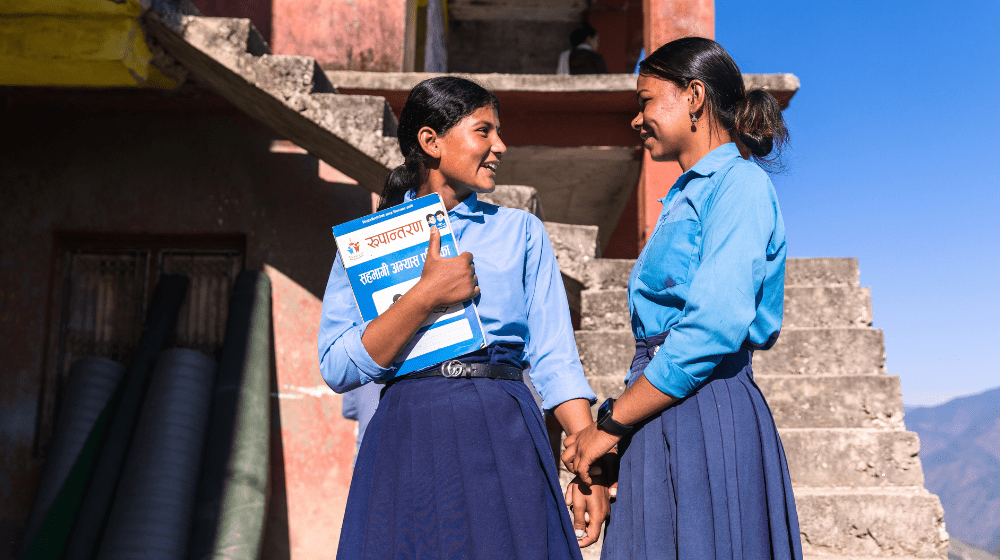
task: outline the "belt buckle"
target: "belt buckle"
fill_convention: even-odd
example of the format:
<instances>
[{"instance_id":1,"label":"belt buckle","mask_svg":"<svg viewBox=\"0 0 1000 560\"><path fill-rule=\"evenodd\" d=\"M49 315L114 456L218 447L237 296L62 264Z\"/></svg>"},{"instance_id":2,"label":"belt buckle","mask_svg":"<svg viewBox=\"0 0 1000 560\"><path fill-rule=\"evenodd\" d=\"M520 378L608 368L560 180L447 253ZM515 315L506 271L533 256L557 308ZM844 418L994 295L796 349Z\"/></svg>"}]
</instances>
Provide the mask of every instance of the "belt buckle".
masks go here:
<instances>
[{"instance_id":1,"label":"belt buckle","mask_svg":"<svg viewBox=\"0 0 1000 560\"><path fill-rule=\"evenodd\" d=\"M654 347L653 345L652 352L654 358L656 355L661 346L662 345L655 345Z\"/></svg>"},{"instance_id":2,"label":"belt buckle","mask_svg":"<svg viewBox=\"0 0 1000 560\"><path fill-rule=\"evenodd\" d=\"M458 360L448 360L441 365L441 375L447 378L460 378L465 372L465 364Z\"/></svg>"}]
</instances>

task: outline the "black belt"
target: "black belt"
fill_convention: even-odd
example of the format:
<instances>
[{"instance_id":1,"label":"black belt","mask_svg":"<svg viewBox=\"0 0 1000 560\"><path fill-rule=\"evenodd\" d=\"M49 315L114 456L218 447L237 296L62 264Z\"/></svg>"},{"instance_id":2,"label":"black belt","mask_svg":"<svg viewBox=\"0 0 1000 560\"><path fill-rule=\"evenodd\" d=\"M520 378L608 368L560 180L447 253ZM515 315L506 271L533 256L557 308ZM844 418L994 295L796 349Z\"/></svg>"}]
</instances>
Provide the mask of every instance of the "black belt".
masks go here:
<instances>
[{"instance_id":1,"label":"black belt","mask_svg":"<svg viewBox=\"0 0 1000 560\"><path fill-rule=\"evenodd\" d=\"M402 376L395 379L393 381L431 377L462 378L480 378L501 379L517 381L523 381L523 369L504 364L470 363L454 360L449 360L430 370Z\"/></svg>"}]
</instances>

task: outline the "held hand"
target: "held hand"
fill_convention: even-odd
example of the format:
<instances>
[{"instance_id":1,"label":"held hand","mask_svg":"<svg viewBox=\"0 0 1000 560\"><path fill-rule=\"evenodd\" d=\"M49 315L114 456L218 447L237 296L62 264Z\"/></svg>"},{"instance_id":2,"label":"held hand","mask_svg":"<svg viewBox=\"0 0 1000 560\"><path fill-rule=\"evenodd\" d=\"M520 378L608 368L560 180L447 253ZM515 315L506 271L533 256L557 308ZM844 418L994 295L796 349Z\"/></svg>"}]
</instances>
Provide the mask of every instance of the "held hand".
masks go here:
<instances>
[{"instance_id":1,"label":"held hand","mask_svg":"<svg viewBox=\"0 0 1000 560\"><path fill-rule=\"evenodd\" d=\"M453 258L445 258L440 255L441 238L437 228L431 228L428 250L420 280L415 288L423 292L431 308L451 305L477 297L480 292L473 264L472 253L464 252Z\"/></svg>"},{"instance_id":2,"label":"held hand","mask_svg":"<svg viewBox=\"0 0 1000 560\"><path fill-rule=\"evenodd\" d=\"M609 515L610 511L610 496L608 487L597 483L590 485L584 483L577 476L567 487L566 500L573 512L573 524L577 537L579 546L583 548L595 543L599 538L602 525Z\"/></svg>"},{"instance_id":3,"label":"held hand","mask_svg":"<svg viewBox=\"0 0 1000 560\"><path fill-rule=\"evenodd\" d=\"M596 423L592 423L579 432L569 436L564 440L565 450L561 458L568 470L581 478L586 484L593 484L590 474L591 466L596 460L604 455L616 445L620 439L619 437L599 429Z\"/></svg>"}]
</instances>

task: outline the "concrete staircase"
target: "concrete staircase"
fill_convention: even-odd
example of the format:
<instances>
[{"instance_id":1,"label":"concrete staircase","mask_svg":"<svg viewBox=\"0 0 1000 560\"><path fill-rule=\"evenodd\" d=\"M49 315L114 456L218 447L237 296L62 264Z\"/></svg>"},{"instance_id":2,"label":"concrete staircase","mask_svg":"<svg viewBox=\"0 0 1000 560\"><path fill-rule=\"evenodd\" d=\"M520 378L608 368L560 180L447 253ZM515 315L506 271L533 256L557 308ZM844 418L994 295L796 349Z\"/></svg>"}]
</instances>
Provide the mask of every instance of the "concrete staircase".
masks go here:
<instances>
[{"instance_id":1,"label":"concrete staircase","mask_svg":"<svg viewBox=\"0 0 1000 560\"><path fill-rule=\"evenodd\" d=\"M154 56L153 63L170 75L181 76L208 87L252 117L269 126L276 132L354 179L373 192L380 192L390 169L403 163L396 137L397 120L383 97L339 94L312 57L274 55L249 19L203 17L190 3L183 0L141 0L147 8L141 20Z\"/></svg>"},{"instance_id":2,"label":"concrete staircase","mask_svg":"<svg viewBox=\"0 0 1000 560\"><path fill-rule=\"evenodd\" d=\"M869 288L860 287L858 265L856 259L791 259L787 263L784 323L780 339L773 349L754 355L755 379L771 407L786 452L794 488L805 556L812 559L867 558L946 558L948 540L939 499L924 489L917 436L904 427L899 377L886 374L882 331L871 328L872 316ZM634 351L627 305L626 287L633 260L588 259L579 298L580 329L575 334L586 374L599 399L619 395L624 389L624 379ZM599 558L597 545L584 550L585 558ZM561 263L571 255L560 255Z\"/></svg>"}]
</instances>

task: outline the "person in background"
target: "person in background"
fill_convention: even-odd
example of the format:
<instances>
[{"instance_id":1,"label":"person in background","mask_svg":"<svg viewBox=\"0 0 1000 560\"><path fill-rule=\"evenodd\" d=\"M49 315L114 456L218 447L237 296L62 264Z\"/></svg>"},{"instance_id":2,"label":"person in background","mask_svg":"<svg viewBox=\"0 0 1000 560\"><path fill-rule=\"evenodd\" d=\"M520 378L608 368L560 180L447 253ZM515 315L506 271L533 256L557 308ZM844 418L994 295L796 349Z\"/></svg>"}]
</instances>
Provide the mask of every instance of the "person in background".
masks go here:
<instances>
[{"instance_id":1,"label":"person in background","mask_svg":"<svg viewBox=\"0 0 1000 560\"><path fill-rule=\"evenodd\" d=\"M604 57L596 51L599 45L599 36L596 30L586 24L571 33L570 38L571 48L561 53L557 69L557 74L569 74L573 75L590 74L608 74L608 68Z\"/></svg>"},{"instance_id":2,"label":"person in background","mask_svg":"<svg viewBox=\"0 0 1000 560\"><path fill-rule=\"evenodd\" d=\"M342 414L345 419L357 420L356 451L352 466L356 463L358 450L359 450L368 425L377 408L383 385L373 383L369 383L358 388L344 393L342 397Z\"/></svg>"},{"instance_id":3,"label":"person in background","mask_svg":"<svg viewBox=\"0 0 1000 560\"><path fill-rule=\"evenodd\" d=\"M637 82L639 113L632 122L653 161L675 161L683 171L664 198L661 214L629 277L628 300L636 348L625 390L619 399L608 399L600 408L597 422L566 438L563 462L586 482L590 464L615 447L620 455L618 486L602 551L602 560L687 560L750 559L801 560L803 555L794 497L785 455L771 412L752 375L753 353L774 346L782 325L786 250L785 230L774 187L759 162L769 163L769 156L787 140L788 132L778 103L767 91L746 89L739 69L722 46L709 39L690 37L668 42L642 61Z\"/></svg>"}]
</instances>

